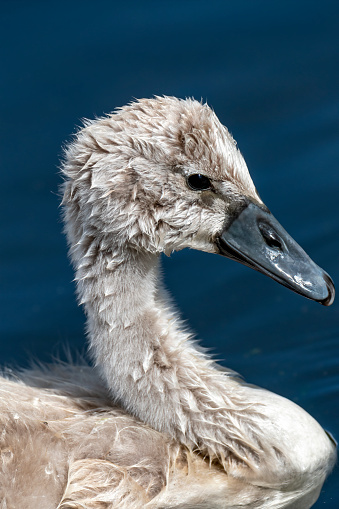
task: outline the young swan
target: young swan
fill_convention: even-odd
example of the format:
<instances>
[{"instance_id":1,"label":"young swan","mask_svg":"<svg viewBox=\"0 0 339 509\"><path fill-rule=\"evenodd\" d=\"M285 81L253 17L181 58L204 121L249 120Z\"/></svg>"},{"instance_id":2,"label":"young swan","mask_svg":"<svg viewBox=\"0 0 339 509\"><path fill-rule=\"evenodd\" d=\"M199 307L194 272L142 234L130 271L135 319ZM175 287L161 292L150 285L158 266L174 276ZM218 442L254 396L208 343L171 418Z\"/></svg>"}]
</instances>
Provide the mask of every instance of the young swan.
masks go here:
<instances>
[{"instance_id":1,"label":"young swan","mask_svg":"<svg viewBox=\"0 0 339 509\"><path fill-rule=\"evenodd\" d=\"M334 464L336 454L333 442L312 417L292 402L262 389L246 385L230 371L218 369L207 356L196 349L188 333L182 329L159 278L159 255L188 247L226 256L263 272L296 292L327 305L333 302L334 288L330 277L318 268L277 222L258 196L245 163L231 136L208 106L195 101L165 97L138 101L94 122L88 122L67 150L63 167L65 177L63 202L67 235L76 276L78 294L86 312L90 352L116 406L112 407L105 390L88 367L58 366L39 374L37 370L23 374L27 387L3 379L2 408L6 430L3 449L8 452L0 480L6 507L19 507L25 493L25 507L55 508L231 508L244 507L309 509L317 498L324 480ZM24 474L18 473L18 460L14 452L20 428L23 436L27 471L35 466L37 482L25 482ZM48 444L49 454L34 455L34 449ZM9 389L14 396L15 402L7 396Z\"/></svg>"}]
</instances>

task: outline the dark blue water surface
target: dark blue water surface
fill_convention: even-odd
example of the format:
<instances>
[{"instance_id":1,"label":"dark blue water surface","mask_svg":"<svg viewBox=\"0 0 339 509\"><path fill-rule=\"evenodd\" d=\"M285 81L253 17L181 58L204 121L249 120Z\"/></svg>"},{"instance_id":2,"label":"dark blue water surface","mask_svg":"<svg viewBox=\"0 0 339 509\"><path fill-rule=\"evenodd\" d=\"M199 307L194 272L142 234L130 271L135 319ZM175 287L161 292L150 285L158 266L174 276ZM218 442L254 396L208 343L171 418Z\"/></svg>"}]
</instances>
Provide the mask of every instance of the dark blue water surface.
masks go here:
<instances>
[{"instance_id":1,"label":"dark blue water surface","mask_svg":"<svg viewBox=\"0 0 339 509\"><path fill-rule=\"evenodd\" d=\"M206 99L237 139L261 196L289 232L334 279L339 282L338 202L339 198L339 9L337 0L308 1L219 0L125 1L15 1L1 1L1 107L1 252L0 363L26 364L31 354L45 361L66 341L78 349L84 346L84 317L74 298L73 274L66 257L66 246L59 215L57 191L59 180L57 169L62 144L83 118L102 114L137 97L163 94ZM183 314L205 346L212 347L217 357L255 383L290 398L302 406L338 438L339 432L339 299L330 309L308 301L249 269L220 257L185 250L163 261L165 278ZM316 508L338 509L338 468L326 483Z\"/></svg>"}]
</instances>

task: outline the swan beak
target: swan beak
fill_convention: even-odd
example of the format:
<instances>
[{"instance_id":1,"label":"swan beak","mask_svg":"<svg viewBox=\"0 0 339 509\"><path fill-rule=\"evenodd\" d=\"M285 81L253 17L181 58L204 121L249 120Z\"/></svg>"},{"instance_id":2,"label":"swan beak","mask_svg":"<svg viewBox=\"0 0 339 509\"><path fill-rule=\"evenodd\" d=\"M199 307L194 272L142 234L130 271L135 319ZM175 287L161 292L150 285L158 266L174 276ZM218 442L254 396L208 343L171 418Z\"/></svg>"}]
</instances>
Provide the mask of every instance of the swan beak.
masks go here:
<instances>
[{"instance_id":1,"label":"swan beak","mask_svg":"<svg viewBox=\"0 0 339 509\"><path fill-rule=\"evenodd\" d=\"M269 276L276 281L297 293L328 306L333 303L335 292L334 285L329 275L316 265L299 245L289 235L266 207L261 207L250 201L247 206L236 216L232 223L228 225L216 241L220 254L235 260Z\"/></svg>"}]
</instances>

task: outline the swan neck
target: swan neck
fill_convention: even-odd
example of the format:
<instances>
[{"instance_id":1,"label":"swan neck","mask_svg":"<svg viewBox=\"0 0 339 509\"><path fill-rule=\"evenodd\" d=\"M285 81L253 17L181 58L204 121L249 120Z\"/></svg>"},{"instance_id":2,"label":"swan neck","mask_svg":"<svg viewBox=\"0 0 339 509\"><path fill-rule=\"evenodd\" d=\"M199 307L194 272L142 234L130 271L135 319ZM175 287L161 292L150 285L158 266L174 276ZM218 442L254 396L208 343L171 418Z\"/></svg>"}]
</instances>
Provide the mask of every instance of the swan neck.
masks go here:
<instances>
[{"instance_id":1,"label":"swan neck","mask_svg":"<svg viewBox=\"0 0 339 509\"><path fill-rule=\"evenodd\" d=\"M183 341L189 336L177 328L178 318L170 306L168 297L162 287L159 272L159 256L147 253L143 254L129 253L122 262L112 268L112 261L109 256L99 255L92 265L90 274L86 277L78 280L78 290L81 303L85 306L90 351L93 358L114 397L117 397L117 378L124 379L132 374L135 379L144 374L148 360L154 362L154 352L162 351L165 343ZM161 362L166 363L165 354Z\"/></svg>"},{"instance_id":2,"label":"swan neck","mask_svg":"<svg viewBox=\"0 0 339 509\"><path fill-rule=\"evenodd\" d=\"M132 253L127 254L122 262L117 263L110 255L100 254L92 265L90 272L87 276L78 278L78 288L81 304L84 304L88 320L94 320L105 325L115 326L136 320L139 312L144 308L154 304L158 290L159 268L159 256L147 253Z\"/></svg>"}]
</instances>

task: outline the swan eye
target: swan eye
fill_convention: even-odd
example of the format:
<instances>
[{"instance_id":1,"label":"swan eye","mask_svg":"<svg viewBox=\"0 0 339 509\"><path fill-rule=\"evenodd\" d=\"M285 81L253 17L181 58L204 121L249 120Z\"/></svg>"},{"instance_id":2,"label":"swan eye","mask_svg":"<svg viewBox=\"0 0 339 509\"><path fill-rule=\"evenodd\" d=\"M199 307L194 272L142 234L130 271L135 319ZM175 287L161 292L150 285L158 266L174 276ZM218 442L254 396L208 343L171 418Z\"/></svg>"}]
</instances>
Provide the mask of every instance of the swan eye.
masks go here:
<instances>
[{"instance_id":1,"label":"swan eye","mask_svg":"<svg viewBox=\"0 0 339 509\"><path fill-rule=\"evenodd\" d=\"M211 182L209 178L203 175L199 174L194 174L187 177L187 183L190 188L195 191L197 191L206 190L211 188Z\"/></svg>"}]
</instances>

